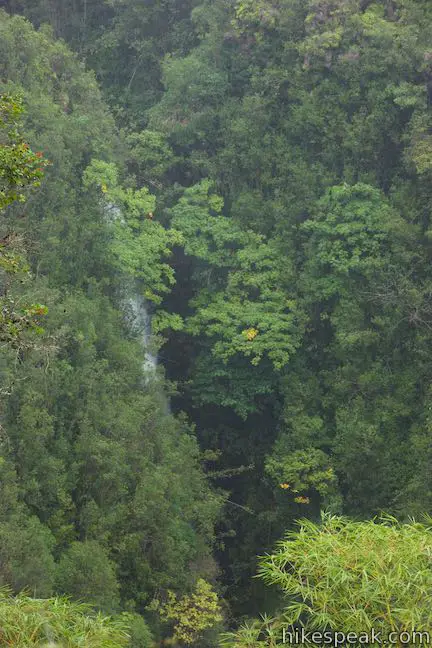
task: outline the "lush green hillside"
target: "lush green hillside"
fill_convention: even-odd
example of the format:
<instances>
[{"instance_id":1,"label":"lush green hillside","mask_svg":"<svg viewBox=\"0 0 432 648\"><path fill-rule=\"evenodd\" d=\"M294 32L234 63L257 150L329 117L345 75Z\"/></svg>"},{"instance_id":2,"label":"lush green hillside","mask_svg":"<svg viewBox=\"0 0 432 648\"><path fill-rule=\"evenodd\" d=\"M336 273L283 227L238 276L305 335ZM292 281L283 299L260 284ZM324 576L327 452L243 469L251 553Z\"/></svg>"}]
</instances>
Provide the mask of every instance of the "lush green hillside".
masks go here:
<instances>
[{"instance_id":1,"label":"lush green hillside","mask_svg":"<svg viewBox=\"0 0 432 648\"><path fill-rule=\"evenodd\" d=\"M3 336L1 367L2 408L1 471L0 581L18 591L25 587L38 598L61 592L94 604L105 612L143 612L159 591L188 591L200 576L212 578L216 569L211 557L213 525L220 506L220 497L209 490L201 467L199 451L190 425L167 414L161 378L146 381L142 371L144 350L129 330L126 311L120 311L121 290L134 276L120 251L139 231L132 225L134 210L151 199L134 191L124 172L123 159L127 147L118 134L94 80L65 45L54 41L47 30L37 34L29 23L20 17L9 18L4 12L0 14L2 92L22 96L25 109L24 124L3 124L5 152L10 129L23 129L23 142L50 161L41 187L33 189L26 202L15 201L2 214L2 267L10 255L24 249L29 265L3 273L3 299L15 305L16 317L24 317L23 305L38 303L42 310L35 326ZM163 288L168 239L156 223L146 238L152 255L145 260L153 268L150 276L142 277L143 289L155 294ZM110 172L109 200L123 209L128 226L119 231L105 216L108 198L96 183L95 168Z\"/></svg>"},{"instance_id":2,"label":"lush green hillside","mask_svg":"<svg viewBox=\"0 0 432 648\"><path fill-rule=\"evenodd\" d=\"M23 91L27 111L25 134L32 147L50 159L43 185L25 204L9 208L5 216L10 231L25 232L34 278L14 287L27 303L46 305L45 332L31 348L8 348L3 363L4 488L11 502L5 509L5 551L11 566L4 582L89 597L106 609L132 609L142 613L155 595L163 600L170 588L187 597L200 577L218 581L228 624L270 610L277 602L253 576L258 555L268 550L300 516L317 521L322 509L365 521L384 510L403 520L431 512L432 302L431 246L432 102L432 6L427 0L258 0L61 2L8 0L7 12L23 14L42 30L36 33L28 22L1 14L0 65L3 92ZM145 383L142 373L143 352L122 317L120 294L127 282L137 282L152 308L156 345L161 343L159 379ZM15 558L12 549L35 554L26 541L22 550L13 538L19 524L40 548L43 579L35 561ZM93 564L96 555L108 585L80 583L79 564ZM125 223L110 223L106 213L113 206L121 210ZM171 389L174 416L166 414L166 391ZM55 36L66 39L76 56Z\"/></svg>"}]
</instances>

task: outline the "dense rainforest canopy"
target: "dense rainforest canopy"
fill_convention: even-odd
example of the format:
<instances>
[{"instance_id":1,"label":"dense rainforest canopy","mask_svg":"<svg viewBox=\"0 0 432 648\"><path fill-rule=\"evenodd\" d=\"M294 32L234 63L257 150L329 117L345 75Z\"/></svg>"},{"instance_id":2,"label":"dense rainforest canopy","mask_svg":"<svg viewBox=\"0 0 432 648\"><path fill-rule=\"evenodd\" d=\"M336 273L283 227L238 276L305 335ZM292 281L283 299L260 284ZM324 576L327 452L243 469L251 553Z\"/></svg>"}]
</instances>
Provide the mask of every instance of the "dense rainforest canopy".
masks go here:
<instances>
[{"instance_id":1,"label":"dense rainforest canopy","mask_svg":"<svg viewBox=\"0 0 432 648\"><path fill-rule=\"evenodd\" d=\"M151 646L151 638L216 647L218 631L236 626L242 619L282 609L287 603L265 580L284 588L283 579L253 579L258 559L303 517L318 536L321 510L358 521L334 523L348 544L352 533L377 533L377 552L387 532L367 521L384 511L404 522L432 512L432 222L432 4L427 0L168 0L3 0L0 4L0 270L2 315L0 321L0 584L41 598L66 595L114 616L126 612L133 626L131 646ZM255 646L263 631L253 624L230 645ZM137 299L152 321L152 336L142 334L136 326ZM405 551L415 550L416 527L397 527ZM155 372L145 363L149 353L159 356ZM428 528L417 531L430 541Z\"/></svg>"}]
</instances>

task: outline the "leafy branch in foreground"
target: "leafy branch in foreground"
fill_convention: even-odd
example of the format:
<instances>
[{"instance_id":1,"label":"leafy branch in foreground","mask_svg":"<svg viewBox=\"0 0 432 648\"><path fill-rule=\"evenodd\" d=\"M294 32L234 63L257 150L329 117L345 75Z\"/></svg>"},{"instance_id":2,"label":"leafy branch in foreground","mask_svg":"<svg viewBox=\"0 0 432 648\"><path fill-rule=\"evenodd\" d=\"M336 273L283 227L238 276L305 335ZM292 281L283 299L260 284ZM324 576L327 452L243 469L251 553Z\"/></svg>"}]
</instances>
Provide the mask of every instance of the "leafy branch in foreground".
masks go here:
<instances>
[{"instance_id":1,"label":"leafy branch in foreground","mask_svg":"<svg viewBox=\"0 0 432 648\"><path fill-rule=\"evenodd\" d=\"M320 525L308 520L301 520L299 530L288 533L275 552L261 559L259 575L267 584L280 586L286 604L274 619L265 618L243 627L234 635L226 635L222 645L249 648L257 646L275 646L283 643L283 628L303 627L307 630L349 632L361 635L374 630L384 637L393 632L399 637L401 633L429 631L432 626L432 572L430 563L432 552L432 527L414 522L403 524L391 517L358 523L342 517L324 515Z\"/></svg>"},{"instance_id":2,"label":"leafy branch in foreground","mask_svg":"<svg viewBox=\"0 0 432 648\"><path fill-rule=\"evenodd\" d=\"M26 198L24 192L25 188L40 186L40 182L43 177L43 169L50 163L43 158L42 152L34 153L23 139L20 132L20 120L24 111L22 99L4 93L0 98L0 210L4 209L15 201L24 202Z\"/></svg>"},{"instance_id":3,"label":"leafy branch in foreground","mask_svg":"<svg viewBox=\"0 0 432 648\"><path fill-rule=\"evenodd\" d=\"M0 215L4 215L4 210L16 202L25 202L26 198L24 190L39 186L43 175L43 170L49 163L43 156L42 152L33 152L20 134L20 120L24 111L21 99L4 93L0 98ZM38 303L18 308L15 296L10 293L11 285L18 280L23 284L29 275L29 269L25 257L25 247L20 236L15 232L4 230L5 224L1 221L0 238L0 340L12 345L20 343L22 334L27 330L32 330L37 333L42 333L43 329L39 325L38 317L47 314L47 307Z\"/></svg>"}]
</instances>

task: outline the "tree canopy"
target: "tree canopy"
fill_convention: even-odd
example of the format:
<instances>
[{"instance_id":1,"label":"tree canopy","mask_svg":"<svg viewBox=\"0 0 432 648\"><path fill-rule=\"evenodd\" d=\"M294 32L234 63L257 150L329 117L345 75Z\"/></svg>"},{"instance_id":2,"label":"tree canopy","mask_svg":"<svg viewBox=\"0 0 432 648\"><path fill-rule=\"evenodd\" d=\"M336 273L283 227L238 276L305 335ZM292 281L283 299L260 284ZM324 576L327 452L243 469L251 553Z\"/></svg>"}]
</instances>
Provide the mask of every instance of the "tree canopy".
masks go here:
<instances>
[{"instance_id":1,"label":"tree canopy","mask_svg":"<svg viewBox=\"0 0 432 648\"><path fill-rule=\"evenodd\" d=\"M326 521L356 534L384 511L400 520L401 526L374 522L370 530L376 540L430 533L406 522L431 511L432 303L431 249L432 97L431 3L427 0L126 0L7 0L0 11L0 346L0 581L16 593L26 586L36 597L62 595L86 599L102 612L133 615L137 646L151 642L149 635L175 643L176 627L204 648L215 646L218 623L233 627L243 618L281 610L277 591L269 595L262 579L253 579L258 559L303 516L312 541L322 509L337 517ZM221 605L223 620L195 635L182 621L203 582L223 603L201 592L208 604ZM171 607L173 615L168 623L159 613ZM205 609L195 630L208 620Z\"/></svg>"}]
</instances>

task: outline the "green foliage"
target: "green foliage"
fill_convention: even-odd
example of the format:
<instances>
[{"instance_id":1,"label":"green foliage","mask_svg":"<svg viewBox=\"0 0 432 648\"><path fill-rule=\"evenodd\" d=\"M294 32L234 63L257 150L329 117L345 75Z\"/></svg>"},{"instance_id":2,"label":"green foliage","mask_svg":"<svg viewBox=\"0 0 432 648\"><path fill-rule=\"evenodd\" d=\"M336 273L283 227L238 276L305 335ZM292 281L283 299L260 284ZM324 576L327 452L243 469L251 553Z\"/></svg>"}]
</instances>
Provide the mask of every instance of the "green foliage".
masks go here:
<instances>
[{"instance_id":1,"label":"green foliage","mask_svg":"<svg viewBox=\"0 0 432 648\"><path fill-rule=\"evenodd\" d=\"M117 648L128 645L127 625L121 620L105 617L101 614L95 615L90 607L84 604L73 603L65 599L58 598L52 599L33 599L23 595L16 597L11 596L3 589L0 594L0 639L3 646L13 646L17 648L28 648L32 646L66 646L73 648L84 645L89 648Z\"/></svg>"},{"instance_id":2,"label":"green foliage","mask_svg":"<svg viewBox=\"0 0 432 648\"><path fill-rule=\"evenodd\" d=\"M41 152L33 153L20 132L20 120L24 111L21 99L3 93L0 97L0 213L15 202L25 202L26 198L25 189L40 186L40 181L43 176L43 169L48 163ZM25 247L16 232L4 231L2 223L3 237L0 241L0 341L16 346L22 344L23 333L30 330L37 333L43 333L38 317L46 315L48 309L44 305L34 304L17 309L16 297L13 293L13 289L18 280L24 282L29 270L25 256Z\"/></svg>"},{"instance_id":3,"label":"green foliage","mask_svg":"<svg viewBox=\"0 0 432 648\"><path fill-rule=\"evenodd\" d=\"M331 187L325 197L317 203L317 217L306 221L301 228L310 233L307 249L308 262L305 270L312 275L313 284L308 287L312 294L317 290L317 297L326 299L341 291L346 284L345 277L362 276L371 279L390 262L389 256L394 250L394 242L403 238L406 246L412 233L401 218L390 207L377 189L364 185L351 186Z\"/></svg>"},{"instance_id":4,"label":"green foliage","mask_svg":"<svg viewBox=\"0 0 432 648\"><path fill-rule=\"evenodd\" d=\"M139 186L148 185L157 189L161 188L161 180L165 174L175 162L175 157L171 148L162 133L149 130L131 133L127 138L128 149L128 165L134 175Z\"/></svg>"},{"instance_id":5,"label":"green foliage","mask_svg":"<svg viewBox=\"0 0 432 648\"><path fill-rule=\"evenodd\" d=\"M54 536L56 559L75 541L96 541L116 567L122 609L143 611L156 592L175 588L178 598L200 577L209 578L213 523L223 498L207 488L191 428L166 416L158 385L142 380L143 355L126 320L116 312L126 286L137 282L154 309L153 328L167 337L160 358L176 393L172 406L194 421L201 449L221 452L213 484L230 491L219 526L218 557L234 616L272 608L258 582L249 583L256 553L264 552L301 511L314 518L322 506L366 519L385 509L404 519L431 509L430 401L432 324L430 103L432 99L431 4L425 0L306 0L224 0L93 2L8 0L8 9L22 11L36 23L50 22L55 34L64 36L94 70L122 130L118 134L92 77L62 43L55 43L46 27L36 34L25 20L0 16L0 49L2 92L23 94L28 113L24 140L54 161L41 188L26 204L11 204L4 217L33 242L27 265L37 273L36 283L19 283L27 271L16 255L3 258L15 270L11 309L22 303L49 304L45 338L34 349L6 344L0 388L6 394L1 421L10 443L4 477L5 515L36 515Z\"/></svg>"},{"instance_id":6,"label":"green foliage","mask_svg":"<svg viewBox=\"0 0 432 648\"><path fill-rule=\"evenodd\" d=\"M55 41L46 27L37 32L26 20L0 12L1 91L22 94L26 108L20 131L33 150L43 150L52 162L40 187L25 204L11 203L2 216L2 231L12 231L27 253L27 264L8 257L16 271L6 297L15 309L23 305L22 318L44 318L44 332L37 343L14 346L5 340L0 361L1 420L0 435L0 582L11 586L15 593L27 588L38 597L60 592L110 612L126 610L133 618L135 646L151 645L151 636L142 614L159 589L192 589L197 578L214 575L211 549L222 497L210 490L202 470L197 443L190 425L168 414L163 378L148 380L143 371L146 349L131 326L124 302L135 277L141 281L148 298L158 303L174 283L174 273L166 260L180 235L145 217L155 210L155 198L137 179L138 187L124 165L137 157L117 131L94 78L62 42ZM158 326L181 325L181 318L160 312ZM91 626L87 643L82 629L77 630L86 645L92 646ZM113 632L113 642L121 646L123 638ZM135 145L152 148L146 137ZM162 137L157 137L152 150L161 146Z\"/></svg>"},{"instance_id":7,"label":"green foliage","mask_svg":"<svg viewBox=\"0 0 432 648\"><path fill-rule=\"evenodd\" d=\"M122 274L142 280L146 299L159 304L162 299L159 293L167 293L175 280L173 270L168 263L160 260L170 255L172 246L182 241L180 234L174 230L167 230L159 223L153 220L153 214L155 207L155 199L146 188L135 190L128 188L124 189L118 183L118 175L115 165L94 159L84 173L83 180L85 187L99 187L103 195L102 208L112 222L112 242L111 247L114 258L113 266Z\"/></svg>"},{"instance_id":8,"label":"green foliage","mask_svg":"<svg viewBox=\"0 0 432 648\"><path fill-rule=\"evenodd\" d=\"M274 262L277 257L277 246L266 242L264 237L256 234L250 230L242 231L234 220L222 215L223 202L220 197L211 192L211 183L204 181L188 190L173 210L173 224L184 236L186 253L204 261L203 270L208 275L208 286L214 283L212 289L203 289L192 303L195 312L186 323L186 328L193 336L204 335L212 340L212 354L225 365L236 356L251 357L251 365L258 365L266 355L279 371L289 360L297 347L301 317L294 300L289 299L282 289L274 289L281 281L281 271ZM229 273L217 273L218 268L230 267ZM212 283L213 272L215 277Z\"/></svg>"},{"instance_id":9,"label":"green foliage","mask_svg":"<svg viewBox=\"0 0 432 648\"><path fill-rule=\"evenodd\" d=\"M430 340L430 188L428 167L430 82L430 11L425 3L398 1L391 3L270 1L228 3L221 0L196 6L192 16L199 39L192 51L164 59L164 96L150 111L149 130L138 130L142 159L148 157L162 221L181 233L184 255L175 250L176 283L163 302L173 319L167 347L168 373L180 385L179 407L191 413L204 448L223 444L222 469L259 456L253 477L235 482L233 501L248 508L255 498L262 531L256 535L240 509L225 514L230 533L236 529L244 541L227 549L223 559L234 600L249 587L238 573L251 568L251 556L272 540L306 503L312 516L324 502L333 509L367 517L385 508L404 516L430 508L430 486L426 471L414 479L415 466L428 461L427 388L432 374L427 351ZM145 186L146 169L134 158L130 167L140 186Z\"/></svg>"},{"instance_id":10,"label":"green foliage","mask_svg":"<svg viewBox=\"0 0 432 648\"><path fill-rule=\"evenodd\" d=\"M320 495L325 496L334 489L336 478L327 456L322 450L311 448L304 450L297 450L290 454L283 452L281 447L276 445L273 455L267 460L266 471L275 483L293 497L295 502L309 504L308 491L317 491Z\"/></svg>"},{"instance_id":11,"label":"green foliage","mask_svg":"<svg viewBox=\"0 0 432 648\"><path fill-rule=\"evenodd\" d=\"M23 112L23 105L21 100L8 94L3 94L0 99L0 211L16 200L21 202L25 201L24 187L35 187L40 186L40 181L43 176L43 168L48 164L41 152L33 153L28 144L22 140L19 130L19 121Z\"/></svg>"},{"instance_id":12,"label":"green foliage","mask_svg":"<svg viewBox=\"0 0 432 648\"><path fill-rule=\"evenodd\" d=\"M431 578L429 564L432 536L430 527L417 523L401 524L392 518L362 522L354 522L344 518L324 516L321 525L305 520L300 521L300 529L289 533L284 541L280 542L275 552L260 561L259 575L268 584L277 586L283 591L284 605L278 616L242 628L236 636L227 636L221 645L230 646L271 646L283 644L283 628L289 632L298 623L308 631L337 631L346 635L350 632L364 636L373 629L383 637L388 637L390 632L401 633L405 631L427 631L432 621L430 600Z\"/></svg>"},{"instance_id":13,"label":"green foliage","mask_svg":"<svg viewBox=\"0 0 432 648\"><path fill-rule=\"evenodd\" d=\"M202 579L199 579L196 584L195 589L193 594L184 596L179 600L173 592L168 592L168 601L158 608L162 619L170 622L174 622L174 639L186 645L196 644L199 640L203 632L222 621L222 617L217 595L212 589L211 585Z\"/></svg>"},{"instance_id":14,"label":"green foliage","mask_svg":"<svg viewBox=\"0 0 432 648\"><path fill-rule=\"evenodd\" d=\"M413 164L418 174L421 175L430 173L432 166L432 139L430 133L430 116L421 113L416 115L412 122L411 145L407 153L407 157Z\"/></svg>"},{"instance_id":15,"label":"green foliage","mask_svg":"<svg viewBox=\"0 0 432 648\"><path fill-rule=\"evenodd\" d=\"M234 357L231 361L225 362L221 359L215 358L209 345L203 344L200 356L196 359L193 369L193 379L185 387L191 390L196 406L216 405L236 412L243 420L247 420L248 416L260 409L260 398L271 395L275 383L268 374L268 362L263 361L251 376L251 363L248 357Z\"/></svg>"},{"instance_id":16,"label":"green foliage","mask_svg":"<svg viewBox=\"0 0 432 648\"><path fill-rule=\"evenodd\" d=\"M255 38L258 43L262 43L266 34L274 28L277 24L280 13L277 3L266 0L260 0L258 3L251 0L238 0L235 4L235 17L232 21L233 28L241 35L244 35L253 28L255 29L254 34Z\"/></svg>"},{"instance_id":17,"label":"green foliage","mask_svg":"<svg viewBox=\"0 0 432 648\"><path fill-rule=\"evenodd\" d=\"M164 62L162 78L166 91L159 104L150 110L150 125L152 129L169 134L176 145L187 149L191 142L201 143L203 139L207 139L205 131L212 127L212 121L216 118L215 109L223 103L227 87L227 76L225 71L215 68L209 56L200 57L195 52L189 56L181 59L168 56Z\"/></svg>"},{"instance_id":18,"label":"green foliage","mask_svg":"<svg viewBox=\"0 0 432 648\"><path fill-rule=\"evenodd\" d=\"M125 121L137 125L145 123L143 112L155 103L162 94L161 79L163 58L167 53L186 54L195 42L190 14L192 9L197 3L193 0L187 0L179 4L176 0L153 0L144 7L140 0L133 0L127 3L114 0L96 0L90 4L84 0L75 1L61 0L53 6L48 0L26 2L11 0L6 4L11 13L21 12L37 26L49 23L56 37L64 38L75 51L79 51L88 61L93 69L97 69L108 99L124 125Z\"/></svg>"},{"instance_id":19,"label":"green foliage","mask_svg":"<svg viewBox=\"0 0 432 648\"><path fill-rule=\"evenodd\" d=\"M25 589L30 590L34 596L43 597L49 596L52 592L54 573L54 561L51 553L54 543L54 538L47 528L43 526L36 517L14 515L7 518L2 522L0 534L0 558L1 562L0 581L2 586L7 585L13 587L14 591L18 592Z\"/></svg>"},{"instance_id":20,"label":"green foliage","mask_svg":"<svg viewBox=\"0 0 432 648\"><path fill-rule=\"evenodd\" d=\"M94 541L87 541L82 543L72 543L62 555L57 567L56 587L59 592L66 593L77 600L85 601L106 612L115 612L119 605L118 590L118 584L116 580L114 564L109 559L102 546Z\"/></svg>"},{"instance_id":21,"label":"green foliage","mask_svg":"<svg viewBox=\"0 0 432 648\"><path fill-rule=\"evenodd\" d=\"M121 614L121 619L128 625L128 633L130 636L130 642L129 644L131 648L154 648L154 640L149 628L141 616L125 612Z\"/></svg>"},{"instance_id":22,"label":"green foliage","mask_svg":"<svg viewBox=\"0 0 432 648\"><path fill-rule=\"evenodd\" d=\"M180 406L192 413L205 448L220 443L227 449L222 461L224 469L260 453L255 475L234 484L232 500L248 507L254 497L263 531L255 536L241 509L225 515L244 540L223 555L234 599L249 588L238 574L252 562L250 556L273 540L306 503L309 515L315 515L323 503L335 510L367 517L385 508L404 517L430 508L430 480L424 468L428 454L428 386L432 377L427 348L430 343L430 207L429 156L431 58L428 37L432 17L426 3L394 2L229 2L218 1L197 6L193 15L201 41L184 59L173 57L166 62L165 95L151 111L151 131L162 129L177 159L165 177L181 183L184 192L160 189L171 225L183 233L186 262L180 257L172 302L174 313L180 302L186 328L170 335L169 352L177 364L172 373L184 388ZM190 296L186 308L180 289Z\"/></svg>"}]
</instances>

